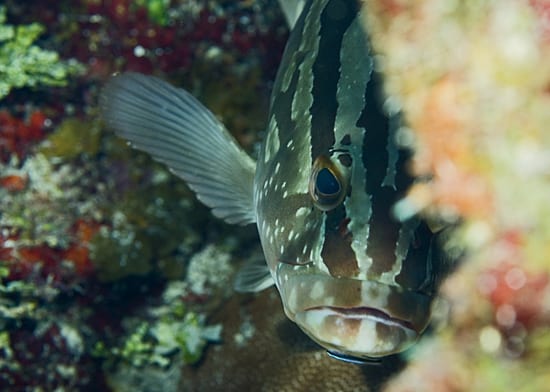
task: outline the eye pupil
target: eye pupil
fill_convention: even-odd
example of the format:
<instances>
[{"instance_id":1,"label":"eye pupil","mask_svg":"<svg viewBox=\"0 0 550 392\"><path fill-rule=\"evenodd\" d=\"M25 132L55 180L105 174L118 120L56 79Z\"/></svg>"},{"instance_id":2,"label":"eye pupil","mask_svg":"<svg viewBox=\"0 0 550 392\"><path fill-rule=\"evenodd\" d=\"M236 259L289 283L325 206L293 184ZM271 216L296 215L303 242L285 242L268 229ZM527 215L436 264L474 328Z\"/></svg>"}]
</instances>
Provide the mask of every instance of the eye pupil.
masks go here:
<instances>
[{"instance_id":1,"label":"eye pupil","mask_svg":"<svg viewBox=\"0 0 550 392\"><path fill-rule=\"evenodd\" d=\"M313 202L316 207L322 211L329 211L337 207L344 199L346 195L347 184L346 177L342 175L337 163L333 161L325 155L320 155L315 159L312 169L308 189Z\"/></svg>"},{"instance_id":2,"label":"eye pupil","mask_svg":"<svg viewBox=\"0 0 550 392\"><path fill-rule=\"evenodd\" d=\"M323 168L318 172L316 180L316 186L317 192L321 195L328 196L332 196L338 194L340 190L340 183L332 172L328 168Z\"/></svg>"}]
</instances>

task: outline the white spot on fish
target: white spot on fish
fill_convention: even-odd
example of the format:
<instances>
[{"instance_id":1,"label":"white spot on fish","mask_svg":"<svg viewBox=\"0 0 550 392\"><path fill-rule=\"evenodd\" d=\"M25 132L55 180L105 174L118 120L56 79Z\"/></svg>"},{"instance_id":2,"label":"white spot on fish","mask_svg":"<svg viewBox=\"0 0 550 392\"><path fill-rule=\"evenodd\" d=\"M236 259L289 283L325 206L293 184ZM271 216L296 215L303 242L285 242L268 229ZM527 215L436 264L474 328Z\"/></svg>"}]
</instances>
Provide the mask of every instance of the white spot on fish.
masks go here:
<instances>
[{"instance_id":1,"label":"white spot on fish","mask_svg":"<svg viewBox=\"0 0 550 392\"><path fill-rule=\"evenodd\" d=\"M305 207L300 207L296 212L296 217L301 217L305 216L308 212L308 209Z\"/></svg>"},{"instance_id":2,"label":"white spot on fish","mask_svg":"<svg viewBox=\"0 0 550 392\"><path fill-rule=\"evenodd\" d=\"M294 234L295 233L293 229L291 229L288 235L288 239L290 242L293 238Z\"/></svg>"},{"instance_id":3,"label":"white spot on fish","mask_svg":"<svg viewBox=\"0 0 550 392\"><path fill-rule=\"evenodd\" d=\"M270 161L275 155L278 151L280 147L278 126L274 116L272 116L269 124L267 136L265 142L265 151L264 162L266 163Z\"/></svg>"},{"instance_id":4,"label":"white spot on fish","mask_svg":"<svg viewBox=\"0 0 550 392\"><path fill-rule=\"evenodd\" d=\"M316 281L313 285L310 295L312 299L316 300L322 297L324 293L324 288L322 282L318 281Z\"/></svg>"}]
</instances>

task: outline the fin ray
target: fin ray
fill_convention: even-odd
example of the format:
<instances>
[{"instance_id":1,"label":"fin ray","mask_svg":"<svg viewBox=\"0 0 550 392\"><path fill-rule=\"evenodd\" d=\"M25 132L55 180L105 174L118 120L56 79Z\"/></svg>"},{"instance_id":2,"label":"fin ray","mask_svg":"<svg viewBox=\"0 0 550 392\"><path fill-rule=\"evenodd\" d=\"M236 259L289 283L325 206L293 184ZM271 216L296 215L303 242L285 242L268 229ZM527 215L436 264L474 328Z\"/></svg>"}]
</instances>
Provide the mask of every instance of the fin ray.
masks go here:
<instances>
[{"instance_id":1,"label":"fin ray","mask_svg":"<svg viewBox=\"0 0 550 392\"><path fill-rule=\"evenodd\" d=\"M291 30L294 26L303 9L306 0L279 0L279 3L287 21L289 27Z\"/></svg>"},{"instance_id":2,"label":"fin ray","mask_svg":"<svg viewBox=\"0 0 550 392\"><path fill-rule=\"evenodd\" d=\"M243 293L250 292L258 292L268 288L275 283L273 279L266 263L263 259L259 258L245 264L237 273L233 284L235 291Z\"/></svg>"},{"instance_id":3,"label":"fin ray","mask_svg":"<svg viewBox=\"0 0 550 392\"><path fill-rule=\"evenodd\" d=\"M134 73L126 73L112 78L103 91L100 101L103 117L107 126L136 148L149 153L154 159L167 165L173 173L185 180L201 201L212 209L213 214L231 223L247 224L255 222L253 195L253 187L255 163L236 142L214 115L189 93L182 89L178 89L157 78Z\"/></svg>"}]
</instances>

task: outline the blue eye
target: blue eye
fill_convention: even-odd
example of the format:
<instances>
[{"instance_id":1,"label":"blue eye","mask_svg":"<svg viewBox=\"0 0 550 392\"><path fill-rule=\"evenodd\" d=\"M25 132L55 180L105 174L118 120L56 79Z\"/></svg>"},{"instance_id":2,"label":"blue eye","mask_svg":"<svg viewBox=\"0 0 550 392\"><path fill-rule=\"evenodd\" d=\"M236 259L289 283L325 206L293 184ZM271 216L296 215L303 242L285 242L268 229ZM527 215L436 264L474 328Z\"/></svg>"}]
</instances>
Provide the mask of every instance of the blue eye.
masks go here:
<instances>
[{"instance_id":1,"label":"blue eye","mask_svg":"<svg viewBox=\"0 0 550 392\"><path fill-rule=\"evenodd\" d=\"M323 211L328 211L336 207L343 201L345 194L346 184L343 177L335 164L327 156L319 156L315 161L312 170L309 187L310 194L316 207Z\"/></svg>"},{"instance_id":2,"label":"blue eye","mask_svg":"<svg viewBox=\"0 0 550 392\"><path fill-rule=\"evenodd\" d=\"M322 168L317 174L315 186L318 194L328 197L332 197L338 194L341 188L340 184L334 174L327 168Z\"/></svg>"}]
</instances>

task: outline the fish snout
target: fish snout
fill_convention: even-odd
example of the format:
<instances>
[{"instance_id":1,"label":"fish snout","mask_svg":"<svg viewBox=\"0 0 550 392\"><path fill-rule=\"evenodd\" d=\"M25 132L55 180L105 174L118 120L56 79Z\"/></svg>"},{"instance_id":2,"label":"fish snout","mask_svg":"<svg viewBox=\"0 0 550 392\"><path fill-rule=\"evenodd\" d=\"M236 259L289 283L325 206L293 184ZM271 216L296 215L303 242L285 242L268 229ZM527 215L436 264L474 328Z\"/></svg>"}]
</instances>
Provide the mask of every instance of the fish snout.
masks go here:
<instances>
[{"instance_id":1,"label":"fish snout","mask_svg":"<svg viewBox=\"0 0 550 392\"><path fill-rule=\"evenodd\" d=\"M342 278L335 278L329 275L289 266L281 266L277 272L277 285L280 292L286 314L293 321L308 335L319 344L330 351L362 358L376 358L403 351L415 343L428 324L430 319L432 296L373 281Z\"/></svg>"}]
</instances>

